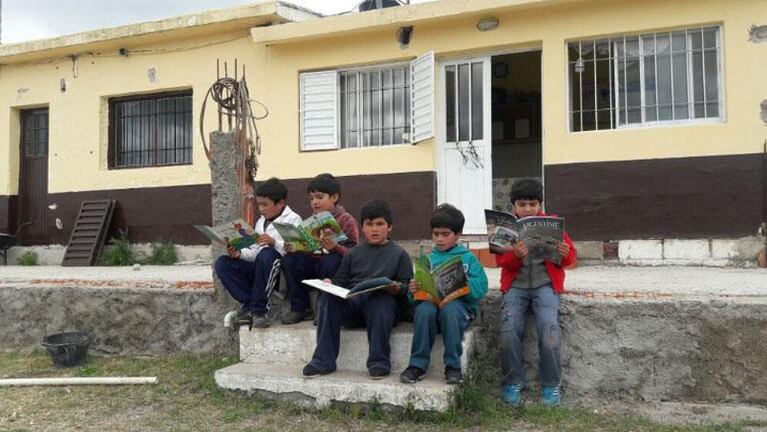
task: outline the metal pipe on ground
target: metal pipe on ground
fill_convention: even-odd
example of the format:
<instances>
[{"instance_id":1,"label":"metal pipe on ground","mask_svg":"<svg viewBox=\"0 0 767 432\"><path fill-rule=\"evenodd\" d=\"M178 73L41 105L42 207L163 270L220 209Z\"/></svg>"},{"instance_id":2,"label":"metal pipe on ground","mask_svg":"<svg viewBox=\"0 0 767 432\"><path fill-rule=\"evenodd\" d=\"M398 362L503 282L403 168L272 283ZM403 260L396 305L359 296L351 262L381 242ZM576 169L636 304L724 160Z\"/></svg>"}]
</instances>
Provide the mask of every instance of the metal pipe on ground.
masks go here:
<instances>
[{"instance_id":1,"label":"metal pipe on ground","mask_svg":"<svg viewBox=\"0 0 767 432\"><path fill-rule=\"evenodd\" d=\"M69 385L124 385L147 384L158 384L158 377L68 377L66 378L29 378L7 379L0 379L0 387L15 386L46 386Z\"/></svg>"}]
</instances>

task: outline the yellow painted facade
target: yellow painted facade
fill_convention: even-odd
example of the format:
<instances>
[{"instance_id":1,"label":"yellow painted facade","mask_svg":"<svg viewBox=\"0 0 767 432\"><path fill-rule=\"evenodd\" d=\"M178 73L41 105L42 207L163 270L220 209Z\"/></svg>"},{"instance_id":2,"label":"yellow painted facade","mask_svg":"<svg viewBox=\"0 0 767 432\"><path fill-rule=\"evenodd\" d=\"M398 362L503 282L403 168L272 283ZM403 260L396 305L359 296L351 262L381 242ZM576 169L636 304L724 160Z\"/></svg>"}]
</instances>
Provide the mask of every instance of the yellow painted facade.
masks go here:
<instances>
[{"instance_id":1,"label":"yellow painted facade","mask_svg":"<svg viewBox=\"0 0 767 432\"><path fill-rule=\"evenodd\" d=\"M759 103L767 94L767 45L748 42L747 33L750 25L767 22L767 8L761 0L723 2L714 0L539 2L471 2L472 7L485 3L499 8L450 15L470 3L449 0L423 5L422 21L406 22L414 26L412 41L407 49L400 49L393 34L402 23L392 21L386 12L367 16L365 21L356 24L349 22L360 18L345 16L326 19L322 29L316 30L316 24L306 22L253 30L253 35L265 51L268 79L261 93L274 112L263 128L265 143L280 142L275 148L276 156L264 158L264 165L276 169L264 175L279 174L285 178L306 177L330 170L339 175L435 170L434 140L415 146L298 153L298 72L413 59L430 50L436 51L437 61L467 56L477 56L535 49L542 49L542 115L544 131L543 146L545 164L553 164L757 153L761 151L766 129L759 117ZM668 30L703 25L722 25L725 120L714 124L696 124L571 133L568 124L567 42L597 37ZM475 26L479 18L496 16L501 24L495 31L479 32ZM345 34L322 38L320 31L331 32L334 26L344 29ZM504 4L523 3L525 8L499 7ZM437 107L440 102L440 93L437 89ZM380 30L368 31L378 25Z\"/></svg>"},{"instance_id":2,"label":"yellow painted facade","mask_svg":"<svg viewBox=\"0 0 767 432\"><path fill-rule=\"evenodd\" d=\"M112 189L204 184L210 182L208 164L202 149L197 121L205 93L215 77L215 58L230 61L235 58L247 66L251 95L269 107L269 117L258 124L264 145L258 177L305 178L327 171L339 176L428 171L437 170L435 141L377 148L306 152L299 151L298 74L303 72L410 60L428 51L435 51L437 62L464 56L477 56L527 50L542 50L542 103L544 164L550 164L759 153L767 130L759 118L759 104L767 95L767 43L748 43L747 33L750 25L767 23L767 8L762 0L563 1L445 0L408 7L265 27L219 27L206 33L198 29L178 30L170 37L126 36L118 42L84 42L75 61L65 57L45 58L29 55L29 61L16 60L9 65L0 54L0 196L18 193L19 110L46 105L50 110L49 193ZM571 133L568 124L567 41L605 36L666 30L705 25L721 25L725 120L711 124L696 124ZM194 164L185 166L111 170L107 166L107 100L112 97L179 89L193 89ZM402 50L395 39L396 29L403 25L414 25L412 42ZM496 16L501 24L495 31L479 32L475 26L479 18ZM120 42L143 52L123 57L114 52ZM207 114L206 131L216 127L212 108ZM147 73L153 67L158 78L151 83ZM93 47L112 44L100 54ZM66 80L66 92L60 92L60 79ZM437 86L435 108L442 102Z\"/></svg>"}]
</instances>

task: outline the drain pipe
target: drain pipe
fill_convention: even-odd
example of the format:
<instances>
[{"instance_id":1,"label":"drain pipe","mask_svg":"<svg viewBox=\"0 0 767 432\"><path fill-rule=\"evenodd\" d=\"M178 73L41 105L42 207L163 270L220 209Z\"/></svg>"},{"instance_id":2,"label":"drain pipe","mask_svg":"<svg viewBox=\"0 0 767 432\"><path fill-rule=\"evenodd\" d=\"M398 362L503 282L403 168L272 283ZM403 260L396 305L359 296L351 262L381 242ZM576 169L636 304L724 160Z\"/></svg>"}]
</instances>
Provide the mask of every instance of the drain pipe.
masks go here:
<instances>
[{"instance_id":1,"label":"drain pipe","mask_svg":"<svg viewBox=\"0 0 767 432\"><path fill-rule=\"evenodd\" d=\"M0 379L0 387L15 386L46 386L69 385L118 385L141 384L158 384L158 377L84 377L80 378L76 377L70 377L68 378L31 378L9 379Z\"/></svg>"},{"instance_id":2,"label":"drain pipe","mask_svg":"<svg viewBox=\"0 0 767 432\"><path fill-rule=\"evenodd\" d=\"M767 267L767 138L764 143L763 151L762 170L762 217L763 221L759 229L759 232L764 239L764 249L758 253L757 258L758 265L762 267Z\"/></svg>"}]
</instances>

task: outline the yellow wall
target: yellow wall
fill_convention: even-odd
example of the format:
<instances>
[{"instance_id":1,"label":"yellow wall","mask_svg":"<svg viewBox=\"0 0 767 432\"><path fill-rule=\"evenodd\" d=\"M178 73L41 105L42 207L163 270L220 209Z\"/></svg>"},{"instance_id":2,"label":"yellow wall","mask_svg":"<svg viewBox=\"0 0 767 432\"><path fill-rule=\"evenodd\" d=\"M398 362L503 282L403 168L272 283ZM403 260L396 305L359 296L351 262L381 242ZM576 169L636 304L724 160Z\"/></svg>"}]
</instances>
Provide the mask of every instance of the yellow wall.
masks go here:
<instances>
[{"instance_id":1,"label":"yellow wall","mask_svg":"<svg viewBox=\"0 0 767 432\"><path fill-rule=\"evenodd\" d=\"M112 189L203 184L210 182L210 174L198 131L199 112L207 89L216 77L216 58L232 63L235 57L252 72L256 67L252 39L245 30L236 34L210 35L202 39L177 40L172 43L143 47L159 52L148 54L132 54L122 57L113 52L91 55L83 55L78 58L75 73L71 59L59 59L23 65L2 65L0 71L0 195L14 194L18 192L19 141L19 113L21 109L43 106L50 108L49 151L49 193ZM109 97L191 88L193 92L193 165L113 170L107 169L107 118ZM206 115L207 131L216 127L213 108ZM147 71L156 68L156 82L150 82ZM67 88L63 93L59 90L61 77L66 80Z\"/></svg>"},{"instance_id":2,"label":"yellow wall","mask_svg":"<svg viewBox=\"0 0 767 432\"><path fill-rule=\"evenodd\" d=\"M600 0L557 3L551 6L482 13L416 23L410 47L400 50L394 36L398 23L377 31L291 42L254 43L250 37L218 45L146 55L80 58L75 79L68 59L37 65L0 66L0 195L17 193L18 165L18 108L49 105L51 111L49 192L198 184L209 182L209 172L196 125L204 94L215 77L215 59L238 59L248 66L252 97L266 103L271 115L258 123L264 144L259 177L306 178L324 171L342 175L429 171L437 166L433 139L417 145L318 152L299 152L298 72L406 60L434 49L439 59L542 48L543 84L544 163L548 164L754 153L760 152L767 130L759 118L759 102L767 96L767 45L747 42L748 27L767 22L767 8L762 0L642 0ZM719 124L677 126L576 133L568 132L566 41L602 36L670 29L711 24L722 24L724 85L726 120ZM180 88L194 88L194 164L188 166L116 170L106 168L106 97L168 90ZM479 17L497 15L501 26L495 31L479 33L474 26ZM205 39L177 41L165 48L193 46L229 37L212 35ZM460 10L462 2L448 1L427 6ZM158 82L150 84L146 71L153 66L157 70ZM59 78L67 79L67 93L59 92ZM209 110L207 130L214 128L214 112ZM299 23L286 26L311 26L315 23ZM253 37L269 34L255 29ZM437 92L436 107L442 102Z\"/></svg>"},{"instance_id":3,"label":"yellow wall","mask_svg":"<svg viewBox=\"0 0 767 432\"><path fill-rule=\"evenodd\" d=\"M397 25L379 31L291 42L278 40L290 32L276 28L281 35L258 48L266 54L265 79L256 93L264 96L273 114L262 126L265 147L263 175L278 174L285 178L306 177L327 170L340 175L435 170L434 144L432 140L415 146L298 153L298 71L330 69L355 65L411 59L432 49L440 60L462 56L505 52L527 48L543 50L543 90L544 162L548 164L759 153L767 130L758 117L759 103L767 94L767 44L747 43L747 30L752 24L767 22L767 8L762 0L721 1L717 0L634 1L606 0L560 4L554 6L501 13L487 13L415 24L412 42L408 49L400 49L394 37ZM638 33L710 24L722 24L724 87L726 120L717 124L652 127L570 134L568 122L566 43L573 40L629 33ZM500 19L500 27L494 31L481 33L474 28L478 18L495 15ZM254 39L272 37L272 29L254 30ZM461 2L445 1L443 7L458 7ZM296 36L302 33L299 27L313 24L293 24Z\"/></svg>"}]
</instances>

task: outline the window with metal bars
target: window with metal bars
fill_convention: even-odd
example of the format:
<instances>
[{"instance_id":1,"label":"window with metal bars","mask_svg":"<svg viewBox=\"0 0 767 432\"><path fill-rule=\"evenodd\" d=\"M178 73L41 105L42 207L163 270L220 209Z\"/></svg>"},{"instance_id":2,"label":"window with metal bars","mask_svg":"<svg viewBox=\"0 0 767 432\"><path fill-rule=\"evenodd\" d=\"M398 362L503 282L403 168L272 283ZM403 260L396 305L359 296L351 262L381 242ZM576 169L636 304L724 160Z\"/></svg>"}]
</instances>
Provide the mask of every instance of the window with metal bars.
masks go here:
<instances>
[{"instance_id":1,"label":"window with metal bars","mask_svg":"<svg viewBox=\"0 0 767 432\"><path fill-rule=\"evenodd\" d=\"M719 121L722 117L721 55L720 28L716 26L573 42L568 44L568 65L570 88L570 130L574 132L620 128L624 127L696 122Z\"/></svg>"},{"instance_id":2,"label":"window with metal bars","mask_svg":"<svg viewBox=\"0 0 767 432\"><path fill-rule=\"evenodd\" d=\"M109 100L109 168L129 168L187 164L192 163L192 91L144 95L135 97L113 98Z\"/></svg>"},{"instance_id":3,"label":"window with metal bars","mask_svg":"<svg viewBox=\"0 0 767 432\"><path fill-rule=\"evenodd\" d=\"M408 63L369 69L339 72L341 148L351 148L392 145L408 143L410 132L410 71Z\"/></svg>"}]
</instances>

